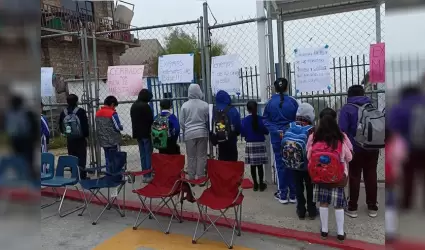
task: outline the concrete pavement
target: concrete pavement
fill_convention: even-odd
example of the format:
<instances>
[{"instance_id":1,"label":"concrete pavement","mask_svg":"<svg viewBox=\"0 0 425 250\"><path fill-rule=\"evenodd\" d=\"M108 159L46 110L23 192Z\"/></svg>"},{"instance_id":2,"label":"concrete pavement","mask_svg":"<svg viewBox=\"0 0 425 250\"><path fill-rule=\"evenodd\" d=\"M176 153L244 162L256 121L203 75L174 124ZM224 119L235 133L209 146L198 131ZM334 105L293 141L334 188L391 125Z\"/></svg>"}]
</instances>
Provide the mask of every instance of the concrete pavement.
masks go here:
<instances>
[{"instance_id":1,"label":"concrete pavement","mask_svg":"<svg viewBox=\"0 0 425 250\"><path fill-rule=\"evenodd\" d=\"M147 220L138 230L133 231L131 227L136 217L136 212L128 212L124 218L119 217L113 210L106 212L97 226L91 225L91 221L88 215L79 216L75 213L63 218L59 218L56 214L56 207L54 206L48 208L43 209L41 213L42 218L41 223L41 235L42 249L47 250L85 250L89 249L100 250L118 249L161 250L169 250L173 249L178 250L194 249L201 250L212 250L227 249L227 248L212 228L195 246L191 242L191 238L195 227L195 223L186 221L183 223L173 223L170 236L158 231L158 227L153 220ZM241 237L236 237L234 250L252 250L257 249L278 250L313 250L338 249L293 240L281 239L262 235L247 233L243 232ZM65 201L64 205L64 209L68 209L78 205L71 201ZM96 214L101 209L100 205L91 207L92 214ZM229 237L230 230L226 228L220 228L225 237ZM41 202L48 203L53 199L44 197ZM158 217L161 223L167 222L165 217Z\"/></svg>"}]
</instances>

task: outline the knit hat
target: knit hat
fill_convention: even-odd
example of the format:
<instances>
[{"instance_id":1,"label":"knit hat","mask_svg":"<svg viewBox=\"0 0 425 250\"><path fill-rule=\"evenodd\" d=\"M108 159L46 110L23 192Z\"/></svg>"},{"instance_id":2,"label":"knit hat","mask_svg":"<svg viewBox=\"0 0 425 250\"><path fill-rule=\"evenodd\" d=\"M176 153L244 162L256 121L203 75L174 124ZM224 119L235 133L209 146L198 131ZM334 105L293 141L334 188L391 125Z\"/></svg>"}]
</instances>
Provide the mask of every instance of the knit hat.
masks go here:
<instances>
[{"instance_id":1,"label":"knit hat","mask_svg":"<svg viewBox=\"0 0 425 250\"><path fill-rule=\"evenodd\" d=\"M301 103L298 108L296 116L298 117L296 118L302 118L306 119L312 123L314 123L315 117L315 111L313 107L313 106L308 103Z\"/></svg>"}]
</instances>

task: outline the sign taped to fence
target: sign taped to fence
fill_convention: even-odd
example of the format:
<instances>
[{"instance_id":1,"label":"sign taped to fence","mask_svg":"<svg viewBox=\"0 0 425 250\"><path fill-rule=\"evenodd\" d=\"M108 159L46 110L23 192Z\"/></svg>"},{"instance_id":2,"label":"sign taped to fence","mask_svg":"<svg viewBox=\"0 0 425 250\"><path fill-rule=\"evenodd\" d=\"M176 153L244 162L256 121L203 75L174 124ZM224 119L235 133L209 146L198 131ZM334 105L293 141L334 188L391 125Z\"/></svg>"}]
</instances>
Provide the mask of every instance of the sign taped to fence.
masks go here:
<instances>
[{"instance_id":1,"label":"sign taped to fence","mask_svg":"<svg viewBox=\"0 0 425 250\"><path fill-rule=\"evenodd\" d=\"M377 44L371 44L370 47L370 77L369 82L374 83L384 83L385 81L385 43L379 43Z\"/></svg>"},{"instance_id":2,"label":"sign taped to fence","mask_svg":"<svg viewBox=\"0 0 425 250\"><path fill-rule=\"evenodd\" d=\"M144 65L127 65L123 66L109 66L107 76L107 83L109 91L109 94L122 97L129 96L137 96L141 90L147 87L143 79L144 69Z\"/></svg>"},{"instance_id":3,"label":"sign taped to fence","mask_svg":"<svg viewBox=\"0 0 425 250\"><path fill-rule=\"evenodd\" d=\"M164 55L159 57L158 62L158 78L159 82L164 84L171 83L194 83L194 54L171 54L169 55Z\"/></svg>"},{"instance_id":4,"label":"sign taped to fence","mask_svg":"<svg viewBox=\"0 0 425 250\"><path fill-rule=\"evenodd\" d=\"M215 95L219 90L223 90L227 92L231 95L236 95L240 94L241 85L240 72L241 67L238 55L234 54L231 55L227 55L212 57L211 72L211 84L212 90Z\"/></svg>"},{"instance_id":5,"label":"sign taped to fence","mask_svg":"<svg viewBox=\"0 0 425 250\"><path fill-rule=\"evenodd\" d=\"M51 67L41 67L41 96L44 97L50 97L56 95L54 94L53 79L53 68Z\"/></svg>"},{"instance_id":6,"label":"sign taped to fence","mask_svg":"<svg viewBox=\"0 0 425 250\"><path fill-rule=\"evenodd\" d=\"M297 92L313 92L326 90L331 83L330 60L330 55L328 47L323 47L321 48L311 48L297 49L295 53L295 74L296 88Z\"/></svg>"}]
</instances>

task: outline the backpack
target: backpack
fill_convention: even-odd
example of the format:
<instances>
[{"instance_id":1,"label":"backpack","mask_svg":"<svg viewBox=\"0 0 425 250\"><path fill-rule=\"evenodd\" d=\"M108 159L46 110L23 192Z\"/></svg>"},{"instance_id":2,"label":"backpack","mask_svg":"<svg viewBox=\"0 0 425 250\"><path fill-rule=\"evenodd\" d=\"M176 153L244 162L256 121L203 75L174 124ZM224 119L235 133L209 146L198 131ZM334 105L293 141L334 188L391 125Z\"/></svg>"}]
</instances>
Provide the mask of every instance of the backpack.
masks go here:
<instances>
[{"instance_id":1,"label":"backpack","mask_svg":"<svg viewBox=\"0 0 425 250\"><path fill-rule=\"evenodd\" d=\"M64 109L64 112L65 116L63 120L63 129L65 136L69 139L71 139L82 138L83 136L80 119L77 115L79 108L80 107L76 107L71 113L68 113L68 109Z\"/></svg>"},{"instance_id":2,"label":"backpack","mask_svg":"<svg viewBox=\"0 0 425 250\"><path fill-rule=\"evenodd\" d=\"M169 130L169 118L170 114L162 115L160 113L154 121L152 125L152 143L154 148L157 149L166 149L168 144L168 139L170 135Z\"/></svg>"},{"instance_id":3,"label":"backpack","mask_svg":"<svg viewBox=\"0 0 425 250\"><path fill-rule=\"evenodd\" d=\"M8 136L13 137L11 138L24 137L28 137L30 133L30 125L31 123L29 119L29 113L23 110L18 110L16 111L11 111L7 114L6 121L6 129Z\"/></svg>"},{"instance_id":4,"label":"backpack","mask_svg":"<svg viewBox=\"0 0 425 250\"><path fill-rule=\"evenodd\" d=\"M228 105L224 110L217 110L215 113L214 120L215 120L214 124L215 134L218 144L219 143L227 141L232 130L232 127L230 119L228 115L228 111L230 110L232 106Z\"/></svg>"},{"instance_id":5,"label":"backpack","mask_svg":"<svg viewBox=\"0 0 425 250\"><path fill-rule=\"evenodd\" d=\"M356 134L354 140L359 146L365 149L379 149L385 147L385 113L382 111L380 111L371 104L368 103L361 106L353 104L349 104L358 108L358 120Z\"/></svg>"},{"instance_id":6,"label":"backpack","mask_svg":"<svg viewBox=\"0 0 425 250\"><path fill-rule=\"evenodd\" d=\"M318 184L337 184L342 183L346 179L344 171L344 165L342 161L341 156L343 144L340 141L336 150L335 150L330 147L324 142L317 142L312 145L311 152L311 156L308 163L308 171L313 183Z\"/></svg>"},{"instance_id":7,"label":"backpack","mask_svg":"<svg viewBox=\"0 0 425 250\"><path fill-rule=\"evenodd\" d=\"M295 122L291 123L289 128L283 136L281 144L282 156L285 167L290 169L297 170L305 170L306 166L307 159L307 155L306 146L310 130L314 127L312 126L303 126L299 125Z\"/></svg>"}]
</instances>

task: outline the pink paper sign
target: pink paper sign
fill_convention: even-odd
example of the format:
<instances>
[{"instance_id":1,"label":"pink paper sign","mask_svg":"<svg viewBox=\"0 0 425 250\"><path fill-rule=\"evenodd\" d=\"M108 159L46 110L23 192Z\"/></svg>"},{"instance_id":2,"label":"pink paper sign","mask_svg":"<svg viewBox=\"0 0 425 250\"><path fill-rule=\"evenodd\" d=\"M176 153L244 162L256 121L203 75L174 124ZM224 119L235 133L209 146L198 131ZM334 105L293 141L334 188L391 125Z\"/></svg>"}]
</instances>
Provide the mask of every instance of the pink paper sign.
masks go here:
<instances>
[{"instance_id":1,"label":"pink paper sign","mask_svg":"<svg viewBox=\"0 0 425 250\"><path fill-rule=\"evenodd\" d=\"M377 44L371 44L370 47L370 77L369 81L372 83L384 83L385 81L385 43L379 43Z\"/></svg>"},{"instance_id":2,"label":"pink paper sign","mask_svg":"<svg viewBox=\"0 0 425 250\"><path fill-rule=\"evenodd\" d=\"M123 97L130 96L137 96L142 89L147 87L143 79L144 65L126 65L124 66L109 66L107 76L108 77L107 84L109 91L111 95Z\"/></svg>"}]
</instances>

